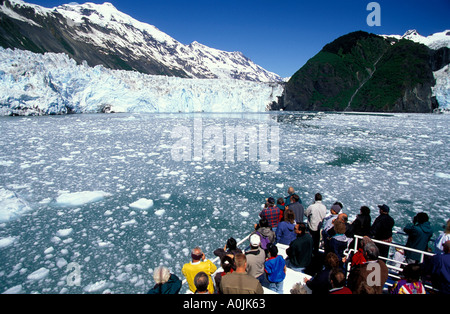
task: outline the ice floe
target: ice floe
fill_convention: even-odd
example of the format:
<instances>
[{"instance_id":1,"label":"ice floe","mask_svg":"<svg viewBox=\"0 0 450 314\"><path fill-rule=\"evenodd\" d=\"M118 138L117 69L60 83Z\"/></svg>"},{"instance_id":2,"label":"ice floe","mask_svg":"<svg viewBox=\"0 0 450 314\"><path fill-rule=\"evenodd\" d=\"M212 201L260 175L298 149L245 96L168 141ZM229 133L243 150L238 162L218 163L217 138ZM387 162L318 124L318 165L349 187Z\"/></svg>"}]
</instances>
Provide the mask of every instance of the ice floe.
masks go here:
<instances>
[{"instance_id":1,"label":"ice floe","mask_svg":"<svg viewBox=\"0 0 450 314\"><path fill-rule=\"evenodd\" d=\"M103 199L112 195L112 194L106 192L100 191L84 191L80 192L69 193L65 192L60 195L56 198L56 204L63 206L81 206L90 203L99 201Z\"/></svg>"}]
</instances>

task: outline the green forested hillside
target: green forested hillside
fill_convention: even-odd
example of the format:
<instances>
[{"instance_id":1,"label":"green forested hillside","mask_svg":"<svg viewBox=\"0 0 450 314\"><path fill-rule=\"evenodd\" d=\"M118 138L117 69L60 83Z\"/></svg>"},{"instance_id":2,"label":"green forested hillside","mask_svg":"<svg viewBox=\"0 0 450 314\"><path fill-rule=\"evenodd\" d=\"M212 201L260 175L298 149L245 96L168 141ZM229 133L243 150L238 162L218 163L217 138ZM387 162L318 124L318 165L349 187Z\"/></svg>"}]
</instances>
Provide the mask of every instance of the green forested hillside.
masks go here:
<instances>
[{"instance_id":1,"label":"green forested hillside","mask_svg":"<svg viewBox=\"0 0 450 314\"><path fill-rule=\"evenodd\" d=\"M436 101L432 98L431 87L435 84L430 60L433 56L433 51L426 46L407 40L386 39L374 34L358 31L343 36L328 44L316 55L307 62L300 70L295 73L287 84L284 95L276 109L299 111L309 110L322 111L425 112L430 112L437 107Z\"/></svg>"}]
</instances>

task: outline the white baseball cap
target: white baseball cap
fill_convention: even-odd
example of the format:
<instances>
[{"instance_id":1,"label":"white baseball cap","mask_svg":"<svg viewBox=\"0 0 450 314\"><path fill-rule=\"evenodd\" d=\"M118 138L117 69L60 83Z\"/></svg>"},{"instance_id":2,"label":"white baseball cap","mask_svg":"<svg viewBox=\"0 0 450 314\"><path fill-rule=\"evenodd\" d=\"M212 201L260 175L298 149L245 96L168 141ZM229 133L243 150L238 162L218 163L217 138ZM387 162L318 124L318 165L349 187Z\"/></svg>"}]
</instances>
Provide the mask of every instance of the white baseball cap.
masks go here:
<instances>
[{"instance_id":1,"label":"white baseball cap","mask_svg":"<svg viewBox=\"0 0 450 314\"><path fill-rule=\"evenodd\" d=\"M255 246L253 247L259 246L261 241L260 240L260 236L256 234L254 234L250 236L250 242L251 246Z\"/></svg>"}]
</instances>

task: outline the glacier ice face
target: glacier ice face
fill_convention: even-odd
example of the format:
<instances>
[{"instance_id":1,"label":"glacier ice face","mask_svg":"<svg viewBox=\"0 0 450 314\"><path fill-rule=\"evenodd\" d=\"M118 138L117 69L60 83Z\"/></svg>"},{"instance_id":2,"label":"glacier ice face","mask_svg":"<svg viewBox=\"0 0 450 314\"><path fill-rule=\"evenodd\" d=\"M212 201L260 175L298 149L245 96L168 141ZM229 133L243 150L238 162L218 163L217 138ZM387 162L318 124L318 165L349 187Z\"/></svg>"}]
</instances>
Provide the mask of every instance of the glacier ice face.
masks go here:
<instances>
[{"instance_id":1,"label":"glacier ice face","mask_svg":"<svg viewBox=\"0 0 450 314\"><path fill-rule=\"evenodd\" d=\"M130 71L110 70L102 66L90 67L85 63L78 65L65 54L47 53L43 55L20 50L0 49L0 115L32 115L78 113L119 112L262 112L282 94L283 86L278 83L265 83L235 80L201 79L187 79L172 77L148 75Z\"/></svg>"},{"instance_id":2,"label":"glacier ice face","mask_svg":"<svg viewBox=\"0 0 450 314\"><path fill-rule=\"evenodd\" d=\"M446 109L450 109L450 64L438 71L434 72L434 74L436 81L436 85L432 88L433 94L437 99L440 108Z\"/></svg>"}]
</instances>

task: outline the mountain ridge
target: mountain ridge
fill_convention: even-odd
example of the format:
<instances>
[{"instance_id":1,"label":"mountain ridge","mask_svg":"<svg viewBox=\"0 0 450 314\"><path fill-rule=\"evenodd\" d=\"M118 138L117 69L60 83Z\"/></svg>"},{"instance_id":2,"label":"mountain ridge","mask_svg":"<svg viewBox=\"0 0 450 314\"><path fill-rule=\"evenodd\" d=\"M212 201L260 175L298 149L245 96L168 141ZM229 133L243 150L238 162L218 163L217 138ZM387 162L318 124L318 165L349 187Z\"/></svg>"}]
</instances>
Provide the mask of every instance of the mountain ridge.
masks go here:
<instances>
[{"instance_id":1,"label":"mountain ridge","mask_svg":"<svg viewBox=\"0 0 450 314\"><path fill-rule=\"evenodd\" d=\"M141 22L118 10L110 3L96 4L92 3L78 4L66 4L52 8L46 8L19 0L0 0L0 46L7 48L17 48L39 53L50 52L67 54L80 64L85 60L90 66L103 65L110 69L132 70L147 74L165 75L189 78L210 78L246 80L264 82L281 82L282 78L256 64L240 52L227 52L205 46L195 41L188 45L184 45L152 25Z\"/></svg>"}]
</instances>

